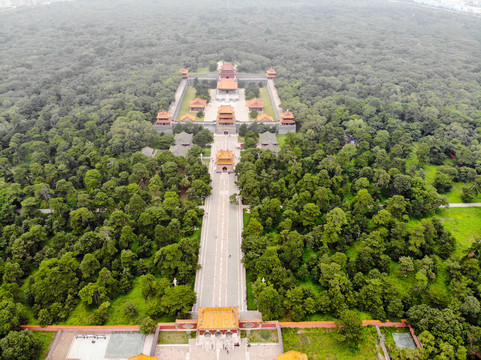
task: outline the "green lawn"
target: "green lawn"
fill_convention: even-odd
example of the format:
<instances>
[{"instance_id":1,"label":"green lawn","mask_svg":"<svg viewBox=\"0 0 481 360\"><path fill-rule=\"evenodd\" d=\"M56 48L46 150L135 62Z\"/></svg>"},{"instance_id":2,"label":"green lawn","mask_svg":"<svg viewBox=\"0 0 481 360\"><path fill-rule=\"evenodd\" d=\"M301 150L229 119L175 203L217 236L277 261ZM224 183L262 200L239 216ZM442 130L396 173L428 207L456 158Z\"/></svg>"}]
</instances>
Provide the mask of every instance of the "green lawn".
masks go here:
<instances>
[{"instance_id":1,"label":"green lawn","mask_svg":"<svg viewBox=\"0 0 481 360\"><path fill-rule=\"evenodd\" d=\"M202 153L204 157L210 157L211 155L211 147L207 147L202 149Z\"/></svg>"},{"instance_id":2,"label":"green lawn","mask_svg":"<svg viewBox=\"0 0 481 360\"><path fill-rule=\"evenodd\" d=\"M194 87L190 86L187 89L185 96L180 108L178 116L179 121L181 117L190 112L190 101L196 98L196 91ZM195 121L202 121L205 119L203 118L198 118L197 115Z\"/></svg>"},{"instance_id":3,"label":"green lawn","mask_svg":"<svg viewBox=\"0 0 481 360\"><path fill-rule=\"evenodd\" d=\"M246 330L241 330L241 338L248 338L250 343L276 343L279 341L277 333L277 330L250 330L249 335L248 335Z\"/></svg>"},{"instance_id":4,"label":"green lawn","mask_svg":"<svg viewBox=\"0 0 481 360\"><path fill-rule=\"evenodd\" d=\"M189 339L195 338L196 336L196 332L178 331L160 331L159 335L158 344L187 344L189 343Z\"/></svg>"},{"instance_id":5,"label":"green lawn","mask_svg":"<svg viewBox=\"0 0 481 360\"><path fill-rule=\"evenodd\" d=\"M440 217L444 226L455 238L457 240L455 252L458 255L465 255L474 239L481 237L481 208L449 208L440 210Z\"/></svg>"},{"instance_id":6,"label":"green lawn","mask_svg":"<svg viewBox=\"0 0 481 360\"><path fill-rule=\"evenodd\" d=\"M277 121L271 100L269 94L267 87L263 86L265 87L260 88L260 94L259 98L264 101L264 112L266 113L273 118L274 121Z\"/></svg>"},{"instance_id":7,"label":"green lawn","mask_svg":"<svg viewBox=\"0 0 481 360\"><path fill-rule=\"evenodd\" d=\"M425 179L428 184L432 184L434 180L438 166L439 165L426 165L424 168L425 173L426 175Z\"/></svg>"},{"instance_id":8,"label":"green lawn","mask_svg":"<svg viewBox=\"0 0 481 360\"><path fill-rule=\"evenodd\" d=\"M372 325L364 328L363 339L360 341L358 349L352 349L342 344L337 342L332 330L322 329L282 329L282 334L284 346L284 351L296 350L307 354L310 360L319 359L325 360L362 359L370 360L378 358L378 342L376 330Z\"/></svg>"},{"instance_id":9,"label":"green lawn","mask_svg":"<svg viewBox=\"0 0 481 360\"><path fill-rule=\"evenodd\" d=\"M33 336L36 338L40 339L42 342L42 349L38 358L36 359L41 360L42 360L46 358L47 357L50 346L54 340L56 336L57 332L50 332L32 331Z\"/></svg>"},{"instance_id":10,"label":"green lawn","mask_svg":"<svg viewBox=\"0 0 481 360\"><path fill-rule=\"evenodd\" d=\"M246 281L247 301L247 306L248 310L255 310L256 308L254 304L254 299L253 294L252 283L250 277L250 272L248 271L246 271Z\"/></svg>"}]
</instances>

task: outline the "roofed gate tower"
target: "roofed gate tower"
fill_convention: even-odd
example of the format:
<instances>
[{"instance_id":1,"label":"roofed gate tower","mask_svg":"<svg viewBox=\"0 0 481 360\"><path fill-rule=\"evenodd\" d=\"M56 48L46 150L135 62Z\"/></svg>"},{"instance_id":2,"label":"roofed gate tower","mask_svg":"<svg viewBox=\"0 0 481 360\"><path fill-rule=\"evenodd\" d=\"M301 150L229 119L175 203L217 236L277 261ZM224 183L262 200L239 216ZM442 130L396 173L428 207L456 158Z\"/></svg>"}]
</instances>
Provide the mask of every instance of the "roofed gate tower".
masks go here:
<instances>
[{"instance_id":1,"label":"roofed gate tower","mask_svg":"<svg viewBox=\"0 0 481 360\"><path fill-rule=\"evenodd\" d=\"M199 309L197 328L198 333L197 340L197 344L201 345L204 350L227 350L228 352L233 350L235 346L239 346L240 342L239 309L239 307L207 307Z\"/></svg>"},{"instance_id":2,"label":"roofed gate tower","mask_svg":"<svg viewBox=\"0 0 481 360\"><path fill-rule=\"evenodd\" d=\"M220 79L236 79L236 68L232 63L228 62L224 63L223 63L219 71Z\"/></svg>"}]
</instances>

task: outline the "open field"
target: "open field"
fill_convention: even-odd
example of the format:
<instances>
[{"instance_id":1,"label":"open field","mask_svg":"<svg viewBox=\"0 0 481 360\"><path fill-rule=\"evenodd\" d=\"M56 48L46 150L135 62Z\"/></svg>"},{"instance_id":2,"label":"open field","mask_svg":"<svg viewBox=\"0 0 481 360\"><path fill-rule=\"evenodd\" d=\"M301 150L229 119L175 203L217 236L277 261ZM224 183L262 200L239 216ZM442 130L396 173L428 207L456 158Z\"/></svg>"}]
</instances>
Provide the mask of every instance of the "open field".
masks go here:
<instances>
[{"instance_id":1,"label":"open field","mask_svg":"<svg viewBox=\"0 0 481 360\"><path fill-rule=\"evenodd\" d=\"M177 121L178 119L179 121L181 117L190 112L190 101L196 98L196 91L194 87L190 86L187 89L185 96L180 108ZM203 118L198 118L197 115L195 121L202 121L205 119ZM191 114L195 115L197 114L193 113Z\"/></svg>"},{"instance_id":2,"label":"open field","mask_svg":"<svg viewBox=\"0 0 481 360\"><path fill-rule=\"evenodd\" d=\"M289 329L282 329L283 342L285 351L296 350L307 354L309 359L335 360L354 359L378 359L378 342L376 330L373 326L364 327L364 335L358 349L352 349L344 345L337 342L333 330L329 331L321 328L315 329L299 329L295 328Z\"/></svg>"},{"instance_id":3,"label":"open field","mask_svg":"<svg viewBox=\"0 0 481 360\"><path fill-rule=\"evenodd\" d=\"M456 246L455 253L458 255L465 255L471 244L476 239L481 238L481 208L449 208L447 209L439 209L440 217L444 226L456 239Z\"/></svg>"},{"instance_id":4,"label":"open field","mask_svg":"<svg viewBox=\"0 0 481 360\"><path fill-rule=\"evenodd\" d=\"M269 94L267 87L263 86L265 87L260 88L260 94L259 98L264 101L264 112L266 113L273 118L274 121L277 121L271 100Z\"/></svg>"}]
</instances>

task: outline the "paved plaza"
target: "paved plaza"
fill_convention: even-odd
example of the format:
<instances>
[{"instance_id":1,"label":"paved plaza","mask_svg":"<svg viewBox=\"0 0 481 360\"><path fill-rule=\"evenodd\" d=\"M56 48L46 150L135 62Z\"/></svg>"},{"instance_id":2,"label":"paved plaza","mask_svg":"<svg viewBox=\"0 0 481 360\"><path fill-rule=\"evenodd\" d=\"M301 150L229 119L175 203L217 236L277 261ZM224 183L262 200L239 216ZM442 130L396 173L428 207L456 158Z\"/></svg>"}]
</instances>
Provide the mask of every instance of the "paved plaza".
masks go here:
<instances>
[{"instance_id":1,"label":"paved plaza","mask_svg":"<svg viewBox=\"0 0 481 360\"><path fill-rule=\"evenodd\" d=\"M235 111L236 120L243 122L250 122L248 108L246 104L245 95L245 89L239 89L239 100L230 102L220 101L215 100L216 89L210 90L211 100L208 104L205 110L205 115L204 119L207 122L215 123L217 118L217 113L219 105L230 105L234 107Z\"/></svg>"},{"instance_id":2,"label":"paved plaza","mask_svg":"<svg viewBox=\"0 0 481 360\"><path fill-rule=\"evenodd\" d=\"M155 356L160 359L179 360L256 360L277 360L277 355L281 353L281 349L279 344L252 344L248 346L246 339L242 339L240 346L229 352L228 354L226 350L221 350L218 352L214 350L204 351L201 346L196 345L196 339L191 339L188 345L157 345Z\"/></svg>"},{"instance_id":3,"label":"paved plaza","mask_svg":"<svg viewBox=\"0 0 481 360\"><path fill-rule=\"evenodd\" d=\"M212 177L212 195L206 199L204 219L202 229L199 261L201 265L196 277L195 290L198 295L198 301L192 310L196 311L200 307L239 306L241 311L246 311L245 270L241 262L241 236L243 224L243 214L241 205L230 205L229 198L231 194L238 192L235 182L235 174L221 173L215 172L215 155L218 150L232 150L238 159L241 152L236 148L237 136L215 134L209 170Z\"/></svg>"}]
</instances>

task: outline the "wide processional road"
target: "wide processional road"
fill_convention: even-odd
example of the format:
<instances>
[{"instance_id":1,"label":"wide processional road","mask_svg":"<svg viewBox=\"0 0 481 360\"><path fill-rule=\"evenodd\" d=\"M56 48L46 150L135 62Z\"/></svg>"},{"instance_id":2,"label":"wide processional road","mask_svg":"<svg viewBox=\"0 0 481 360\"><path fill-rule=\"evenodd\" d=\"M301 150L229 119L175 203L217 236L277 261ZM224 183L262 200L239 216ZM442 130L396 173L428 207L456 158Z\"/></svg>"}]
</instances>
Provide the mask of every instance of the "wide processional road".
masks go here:
<instances>
[{"instance_id":1,"label":"wide processional road","mask_svg":"<svg viewBox=\"0 0 481 360\"><path fill-rule=\"evenodd\" d=\"M215 163L215 154L220 150L230 150L234 152L237 161L240 157L240 151L236 148L237 140L237 135L219 135L215 134L209 166L209 170L212 178L212 195L206 199L205 210L202 227L199 260L201 267L196 273L195 289L198 301L193 308L194 314L201 307L212 307L239 306L240 311L247 311L245 270L241 262L242 257L241 248L241 235L243 227L243 218L242 205L231 205L229 199L231 195L238 192L235 182L235 174L217 173Z\"/></svg>"}]
</instances>

